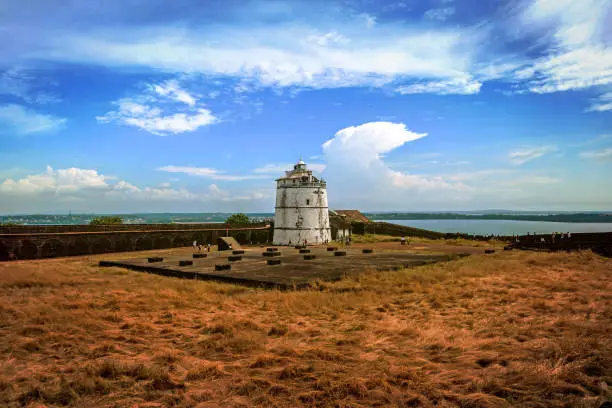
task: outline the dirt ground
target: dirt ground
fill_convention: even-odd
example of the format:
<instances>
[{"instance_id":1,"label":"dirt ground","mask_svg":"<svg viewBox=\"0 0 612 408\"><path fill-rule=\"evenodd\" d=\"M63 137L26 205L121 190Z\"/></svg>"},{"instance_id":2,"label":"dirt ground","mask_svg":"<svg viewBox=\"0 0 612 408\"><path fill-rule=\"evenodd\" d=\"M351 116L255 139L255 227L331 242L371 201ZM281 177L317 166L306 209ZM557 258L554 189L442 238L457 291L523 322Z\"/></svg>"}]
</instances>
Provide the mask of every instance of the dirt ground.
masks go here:
<instances>
[{"instance_id":1,"label":"dirt ground","mask_svg":"<svg viewBox=\"0 0 612 408\"><path fill-rule=\"evenodd\" d=\"M504 251L495 243L414 240L408 250L426 251L471 252L471 257L400 271L371 273L333 283L321 283L317 289L285 292L209 282L183 280L96 266L100 256L0 263L0 406L149 407L190 407L309 406L328 407L412 406L435 407L597 407L612 398L612 260L589 252L551 253ZM158 254L190 253L191 249L112 254L114 258ZM384 250L398 249L398 242L354 244ZM495 254L483 255L484 248L498 248Z\"/></svg>"}]
</instances>

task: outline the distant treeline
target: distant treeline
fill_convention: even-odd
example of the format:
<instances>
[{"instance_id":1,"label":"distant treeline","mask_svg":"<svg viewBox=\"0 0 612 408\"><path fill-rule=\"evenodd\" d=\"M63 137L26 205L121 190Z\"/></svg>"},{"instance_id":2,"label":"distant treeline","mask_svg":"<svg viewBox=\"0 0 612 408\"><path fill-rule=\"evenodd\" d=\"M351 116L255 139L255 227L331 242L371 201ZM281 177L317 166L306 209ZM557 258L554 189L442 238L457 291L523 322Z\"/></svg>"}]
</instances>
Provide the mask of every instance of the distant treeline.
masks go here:
<instances>
[{"instance_id":1,"label":"distant treeline","mask_svg":"<svg viewBox=\"0 0 612 408\"><path fill-rule=\"evenodd\" d=\"M505 220L528 221L558 222L575 223L612 223L612 214L596 213L551 214L535 215L495 214L471 214L449 213L401 213L386 213L382 214L364 213L370 220Z\"/></svg>"}]
</instances>

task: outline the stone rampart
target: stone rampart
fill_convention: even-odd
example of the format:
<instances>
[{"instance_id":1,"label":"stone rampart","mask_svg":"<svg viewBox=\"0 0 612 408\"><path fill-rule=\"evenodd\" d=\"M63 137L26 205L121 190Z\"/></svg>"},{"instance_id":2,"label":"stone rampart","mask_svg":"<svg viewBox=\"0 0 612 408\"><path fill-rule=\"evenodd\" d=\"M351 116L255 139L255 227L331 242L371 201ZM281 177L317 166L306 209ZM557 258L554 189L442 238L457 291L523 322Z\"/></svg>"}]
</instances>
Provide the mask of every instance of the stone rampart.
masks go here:
<instances>
[{"instance_id":1,"label":"stone rampart","mask_svg":"<svg viewBox=\"0 0 612 408\"><path fill-rule=\"evenodd\" d=\"M271 228L265 225L231 226L219 224L133 224L131 225L101 226L13 226L0 228L0 261L14 259L30 259L82 255L115 252L160 249L191 246L194 239L201 243L214 245L219 237L226 236L234 237L239 243L265 243L271 239Z\"/></svg>"}]
</instances>

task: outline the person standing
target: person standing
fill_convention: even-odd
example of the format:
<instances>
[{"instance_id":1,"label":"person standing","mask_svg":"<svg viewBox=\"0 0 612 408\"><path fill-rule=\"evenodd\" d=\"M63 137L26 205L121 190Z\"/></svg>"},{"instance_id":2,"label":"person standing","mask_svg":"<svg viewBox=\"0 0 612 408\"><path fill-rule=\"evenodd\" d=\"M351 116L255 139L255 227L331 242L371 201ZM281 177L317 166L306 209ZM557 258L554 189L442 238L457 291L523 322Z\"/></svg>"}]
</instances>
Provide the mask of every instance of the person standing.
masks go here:
<instances>
[{"instance_id":1,"label":"person standing","mask_svg":"<svg viewBox=\"0 0 612 408\"><path fill-rule=\"evenodd\" d=\"M197 244L197 240L194 240L192 246L193 244L193 252L196 252Z\"/></svg>"}]
</instances>

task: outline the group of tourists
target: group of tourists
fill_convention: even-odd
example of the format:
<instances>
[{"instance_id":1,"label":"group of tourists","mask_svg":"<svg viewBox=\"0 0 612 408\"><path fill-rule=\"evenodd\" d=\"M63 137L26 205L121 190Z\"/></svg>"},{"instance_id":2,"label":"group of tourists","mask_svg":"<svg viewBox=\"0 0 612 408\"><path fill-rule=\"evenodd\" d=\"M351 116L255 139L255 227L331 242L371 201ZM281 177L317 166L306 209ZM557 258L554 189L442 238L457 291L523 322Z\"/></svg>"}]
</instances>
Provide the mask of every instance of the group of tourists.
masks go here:
<instances>
[{"instance_id":1,"label":"group of tourists","mask_svg":"<svg viewBox=\"0 0 612 408\"><path fill-rule=\"evenodd\" d=\"M194 240L193 243L193 251L198 253L202 252L202 249L204 249L204 252L211 252L211 245L209 242L206 246L201 243L197 243L199 242L196 240Z\"/></svg>"}]
</instances>

